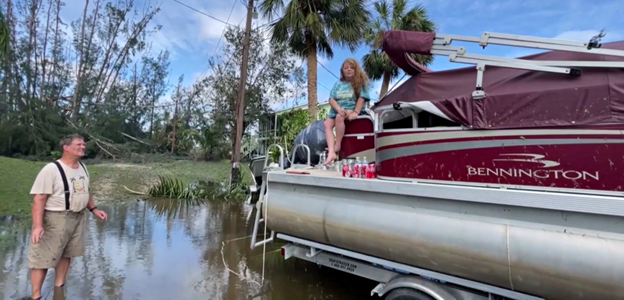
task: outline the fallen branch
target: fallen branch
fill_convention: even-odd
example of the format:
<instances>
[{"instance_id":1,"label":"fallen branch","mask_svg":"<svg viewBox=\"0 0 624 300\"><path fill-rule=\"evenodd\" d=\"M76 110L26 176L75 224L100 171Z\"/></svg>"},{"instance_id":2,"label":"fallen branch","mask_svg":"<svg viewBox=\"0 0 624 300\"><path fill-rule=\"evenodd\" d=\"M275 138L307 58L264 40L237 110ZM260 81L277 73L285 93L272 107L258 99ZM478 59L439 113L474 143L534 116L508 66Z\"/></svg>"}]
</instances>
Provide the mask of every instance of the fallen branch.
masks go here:
<instances>
[{"instance_id":1,"label":"fallen branch","mask_svg":"<svg viewBox=\"0 0 624 300\"><path fill-rule=\"evenodd\" d=\"M120 131L119 131L122 135L135 141L149 146L153 146L152 145L146 142L140 140L127 134Z\"/></svg>"},{"instance_id":2,"label":"fallen branch","mask_svg":"<svg viewBox=\"0 0 624 300\"><path fill-rule=\"evenodd\" d=\"M99 147L103 150L111 155L111 157L116 158L112 154L104 149L103 148L99 143L103 144L117 151L120 151L114 145L108 142L106 142L101 139L97 138L91 134L87 132L87 136L95 141L98 146ZM73 127L77 130L81 130L76 125L67 118L66 121Z\"/></svg>"},{"instance_id":3,"label":"fallen branch","mask_svg":"<svg viewBox=\"0 0 624 300\"><path fill-rule=\"evenodd\" d=\"M124 185L123 187L128 191L133 194L140 195L149 195L146 193L144 193L132 190L128 188Z\"/></svg>"},{"instance_id":4,"label":"fallen branch","mask_svg":"<svg viewBox=\"0 0 624 300\"><path fill-rule=\"evenodd\" d=\"M108 151L96 140L95 139L95 144L103 151L105 152L113 158L113 160L116 160L116 158L113 154Z\"/></svg>"}]
</instances>

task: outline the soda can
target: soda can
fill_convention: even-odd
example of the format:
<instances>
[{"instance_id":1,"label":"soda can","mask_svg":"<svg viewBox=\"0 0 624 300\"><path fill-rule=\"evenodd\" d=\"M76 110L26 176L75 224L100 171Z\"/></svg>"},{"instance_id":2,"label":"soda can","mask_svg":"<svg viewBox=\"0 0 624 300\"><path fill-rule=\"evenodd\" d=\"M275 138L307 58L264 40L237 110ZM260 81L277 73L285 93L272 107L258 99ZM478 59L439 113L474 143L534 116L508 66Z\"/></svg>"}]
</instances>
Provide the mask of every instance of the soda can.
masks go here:
<instances>
[{"instance_id":1,"label":"soda can","mask_svg":"<svg viewBox=\"0 0 624 300\"><path fill-rule=\"evenodd\" d=\"M348 160L344 159L342 161L342 177L349 177L349 165Z\"/></svg>"},{"instance_id":2,"label":"soda can","mask_svg":"<svg viewBox=\"0 0 624 300\"><path fill-rule=\"evenodd\" d=\"M376 177L375 172L375 164L369 164L366 168L366 178L373 179Z\"/></svg>"},{"instance_id":3,"label":"soda can","mask_svg":"<svg viewBox=\"0 0 624 300\"><path fill-rule=\"evenodd\" d=\"M359 163L355 162L353 165L353 168L352 177L356 178L360 178L360 167L361 167Z\"/></svg>"},{"instance_id":4,"label":"soda can","mask_svg":"<svg viewBox=\"0 0 624 300\"><path fill-rule=\"evenodd\" d=\"M353 175L355 161L353 159L349 159L348 162L348 173L346 177L354 177L354 173Z\"/></svg>"}]
</instances>

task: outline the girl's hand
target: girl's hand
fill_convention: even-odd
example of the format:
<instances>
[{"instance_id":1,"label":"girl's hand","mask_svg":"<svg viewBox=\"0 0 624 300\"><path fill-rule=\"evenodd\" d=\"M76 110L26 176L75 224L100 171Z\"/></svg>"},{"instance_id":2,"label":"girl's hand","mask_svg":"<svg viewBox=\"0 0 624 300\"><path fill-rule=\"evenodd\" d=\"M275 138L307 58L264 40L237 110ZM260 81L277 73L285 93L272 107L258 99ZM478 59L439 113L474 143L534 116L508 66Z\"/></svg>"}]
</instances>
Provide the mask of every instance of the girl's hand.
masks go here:
<instances>
[{"instance_id":1,"label":"girl's hand","mask_svg":"<svg viewBox=\"0 0 624 300\"><path fill-rule=\"evenodd\" d=\"M351 112L348 116L348 120L351 121L356 119L358 115L358 114L353 111L354 112Z\"/></svg>"},{"instance_id":2,"label":"girl's hand","mask_svg":"<svg viewBox=\"0 0 624 300\"><path fill-rule=\"evenodd\" d=\"M347 113L343 108L339 108L338 113L339 114L344 117L347 117Z\"/></svg>"}]
</instances>

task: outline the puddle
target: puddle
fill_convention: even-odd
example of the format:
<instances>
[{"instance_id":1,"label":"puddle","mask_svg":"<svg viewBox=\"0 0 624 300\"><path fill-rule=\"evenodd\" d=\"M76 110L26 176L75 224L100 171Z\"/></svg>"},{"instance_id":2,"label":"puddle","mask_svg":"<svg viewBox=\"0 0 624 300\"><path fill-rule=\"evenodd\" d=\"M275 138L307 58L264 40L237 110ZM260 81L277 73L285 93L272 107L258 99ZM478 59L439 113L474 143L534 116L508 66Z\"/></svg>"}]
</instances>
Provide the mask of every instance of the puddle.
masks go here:
<instances>
[{"instance_id":1,"label":"puddle","mask_svg":"<svg viewBox=\"0 0 624 300\"><path fill-rule=\"evenodd\" d=\"M110 218L105 222L95 221L93 217L88 218L86 248L85 256L73 260L67 278L64 298L55 297L52 285L54 273L51 269L44 283L43 299L255 299L379 299L370 297L370 291L377 283L295 259L284 261L279 252L280 244L276 243L267 246L265 258L264 285L260 286L262 271L262 247L253 251L249 250L249 239L252 229L250 214L251 206L236 204L174 205L168 200L138 201L105 208ZM0 251L0 260L4 264L0 278L0 295L4 299L18 299L30 296L30 283L27 265L27 253L30 223L26 229L12 229L11 244ZM230 269L244 277L232 273L224 267L224 260Z\"/></svg>"}]
</instances>

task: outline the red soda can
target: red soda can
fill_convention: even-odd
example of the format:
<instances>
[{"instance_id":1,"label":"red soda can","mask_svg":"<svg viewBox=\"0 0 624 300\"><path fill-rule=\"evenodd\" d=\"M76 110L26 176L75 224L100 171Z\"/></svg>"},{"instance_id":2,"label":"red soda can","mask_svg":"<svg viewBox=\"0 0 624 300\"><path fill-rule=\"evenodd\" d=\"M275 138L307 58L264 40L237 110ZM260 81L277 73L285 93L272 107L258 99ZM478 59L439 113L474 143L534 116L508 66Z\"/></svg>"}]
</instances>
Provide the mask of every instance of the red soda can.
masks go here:
<instances>
[{"instance_id":1,"label":"red soda can","mask_svg":"<svg viewBox=\"0 0 624 300\"><path fill-rule=\"evenodd\" d=\"M349 169L349 165L347 160L343 160L342 163L342 177L349 177L350 170Z\"/></svg>"},{"instance_id":2,"label":"red soda can","mask_svg":"<svg viewBox=\"0 0 624 300\"><path fill-rule=\"evenodd\" d=\"M355 164L354 162L353 168L352 177L357 178L359 178L361 165L360 164L356 162Z\"/></svg>"},{"instance_id":3,"label":"red soda can","mask_svg":"<svg viewBox=\"0 0 624 300\"><path fill-rule=\"evenodd\" d=\"M368 164L370 165L366 166L366 178L372 179L375 178L375 164Z\"/></svg>"}]
</instances>

